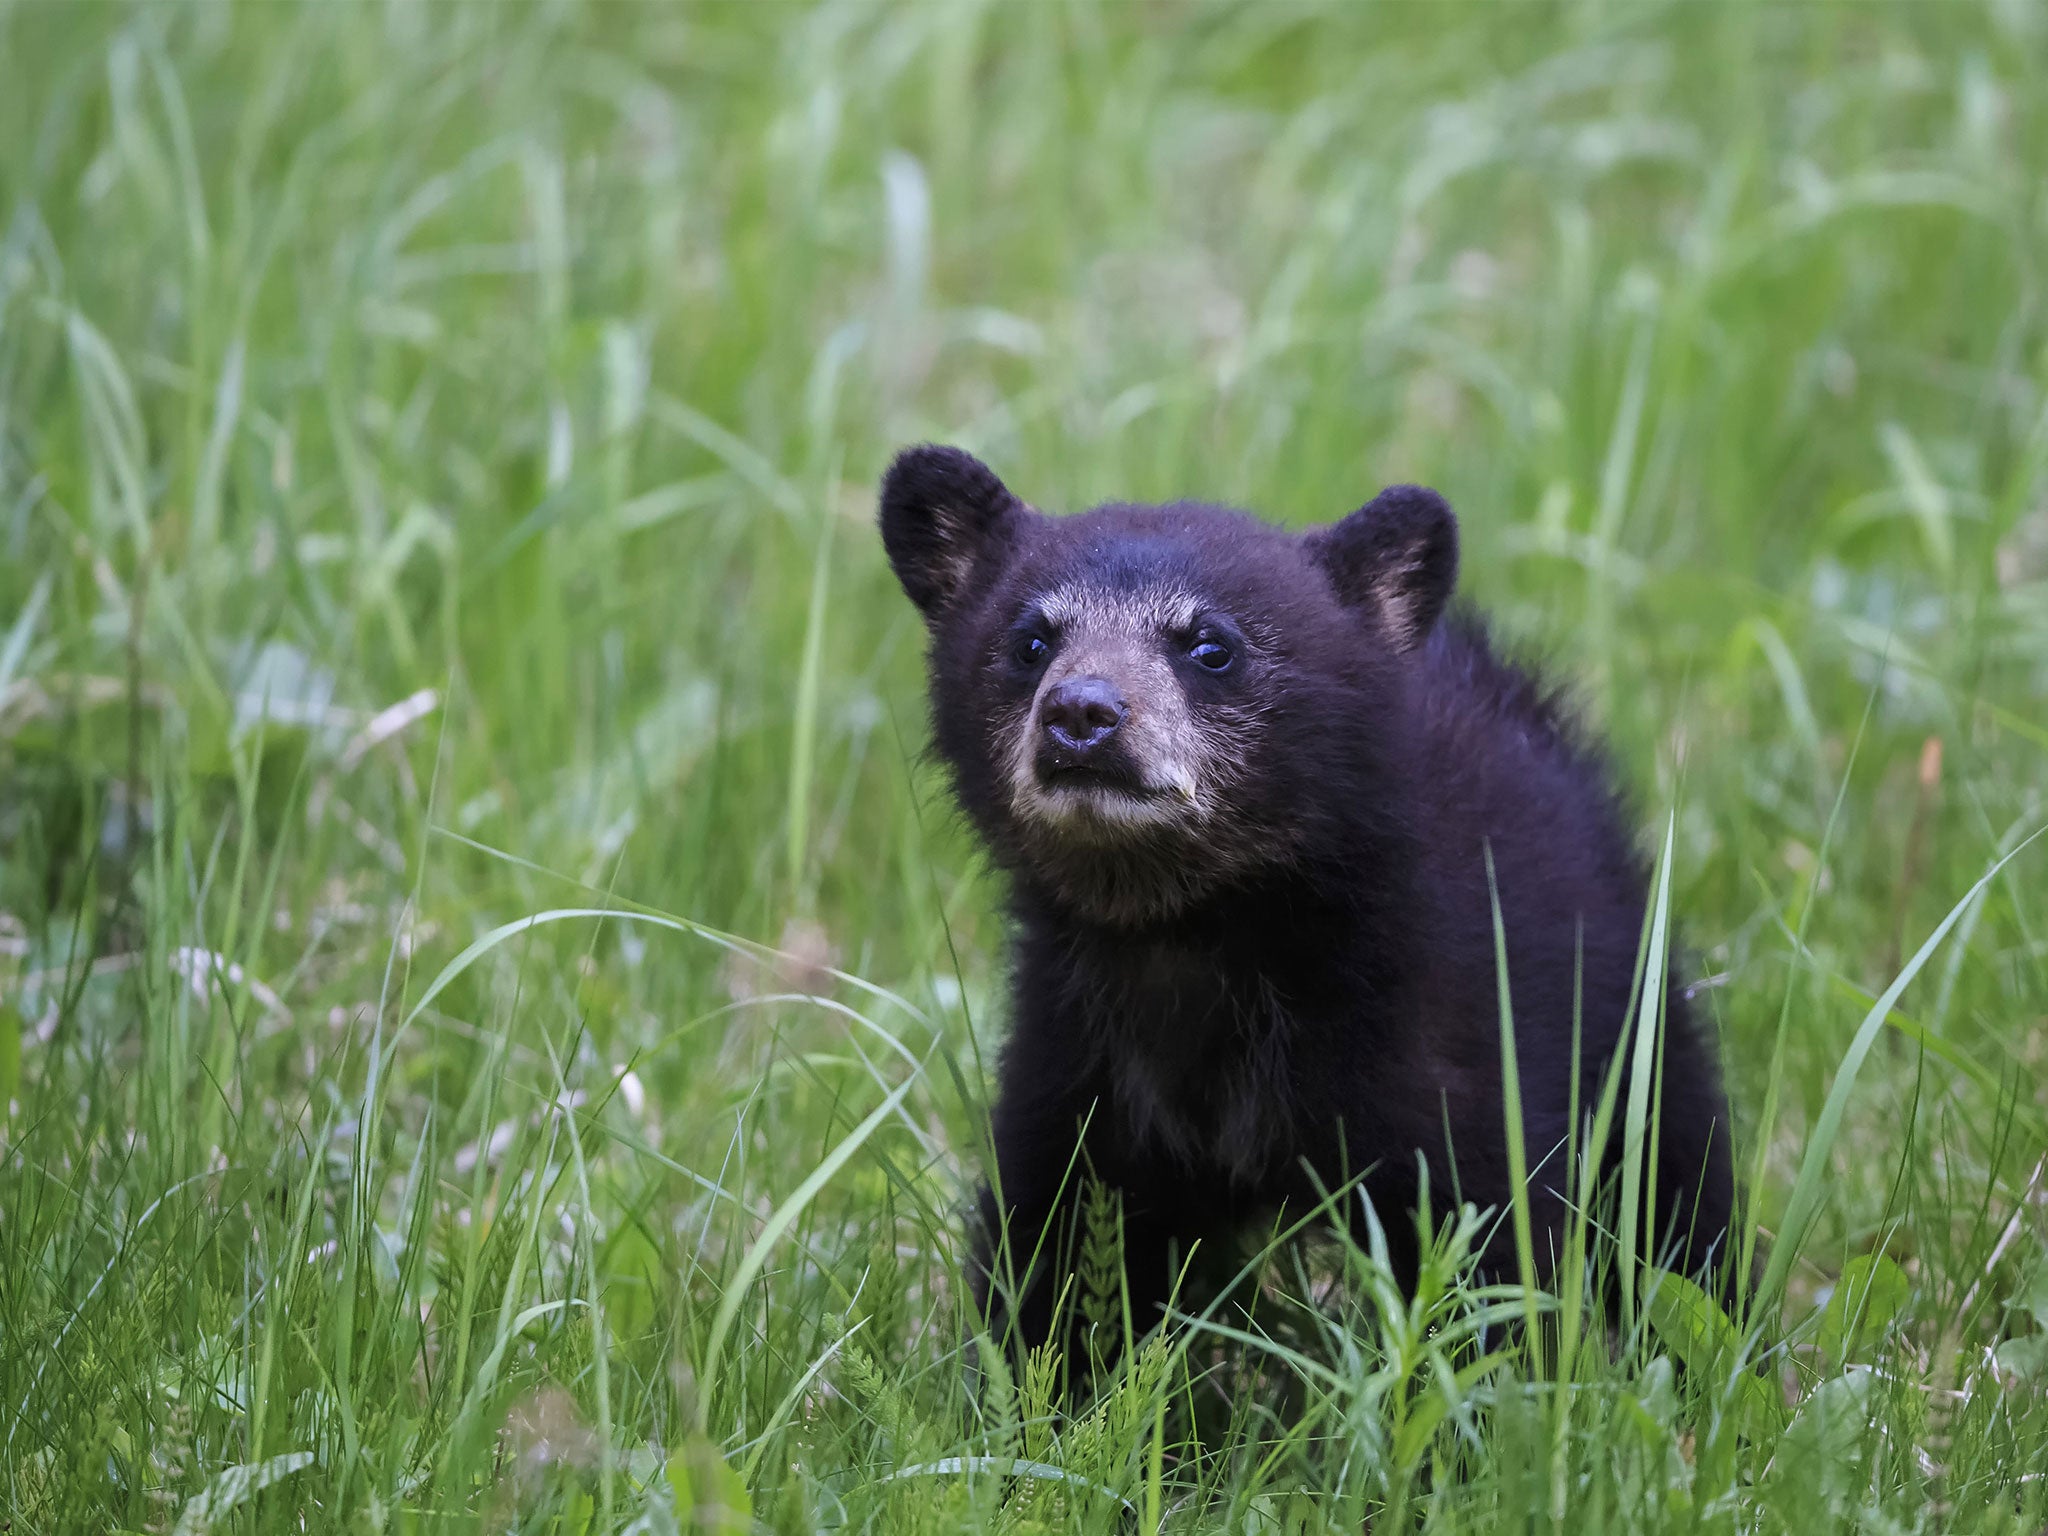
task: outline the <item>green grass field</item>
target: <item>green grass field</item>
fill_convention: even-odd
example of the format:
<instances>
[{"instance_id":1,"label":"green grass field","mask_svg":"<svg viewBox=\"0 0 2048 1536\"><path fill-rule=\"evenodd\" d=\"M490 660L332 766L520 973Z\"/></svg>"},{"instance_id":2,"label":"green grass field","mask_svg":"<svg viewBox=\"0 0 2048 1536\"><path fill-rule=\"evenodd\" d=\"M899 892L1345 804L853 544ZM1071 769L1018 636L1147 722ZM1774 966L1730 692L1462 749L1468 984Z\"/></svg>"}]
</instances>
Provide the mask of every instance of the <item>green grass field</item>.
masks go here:
<instances>
[{"instance_id":1,"label":"green grass field","mask_svg":"<svg viewBox=\"0 0 2048 1536\"><path fill-rule=\"evenodd\" d=\"M2048 1528L2048 839L2048 599L2048 10L2039 5L975 4L0 4L0 1531L785 1531L2006 1531ZM1451 1230L1419 1298L1389 1295L1369 1250L1321 1257L1315 1308L1276 1256L1249 1340L1175 1326L1075 1417L1051 1414L1043 1370L985 1372L961 1285L960 1205L981 1163L985 1073L1005 1029L1000 891L922 760L921 632L872 531L874 480L896 446L929 437L971 446L1041 506L1197 494L1307 525L1404 478L1441 486L1464 518L1467 594L1569 678L1625 763L1652 856L1669 826L1679 965L1721 1031L1763 1286L1733 1321L1658 1288L1609 1335L1561 1296L1576 1341L1473 1363L1472 1330L1528 1298L1475 1292Z\"/></svg>"}]
</instances>

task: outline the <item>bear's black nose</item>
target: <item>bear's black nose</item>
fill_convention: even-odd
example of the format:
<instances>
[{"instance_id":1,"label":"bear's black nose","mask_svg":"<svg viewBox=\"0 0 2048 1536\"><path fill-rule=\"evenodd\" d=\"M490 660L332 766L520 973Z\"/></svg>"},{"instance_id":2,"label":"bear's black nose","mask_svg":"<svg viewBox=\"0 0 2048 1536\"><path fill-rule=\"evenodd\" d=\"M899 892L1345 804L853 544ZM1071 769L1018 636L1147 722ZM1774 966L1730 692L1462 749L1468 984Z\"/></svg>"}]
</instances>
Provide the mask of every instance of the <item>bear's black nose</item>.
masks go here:
<instances>
[{"instance_id":1,"label":"bear's black nose","mask_svg":"<svg viewBox=\"0 0 2048 1536\"><path fill-rule=\"evenodd\" d=\"M1049 690L1040 709L1040 721L1055 747L1064 753L1086 756L1106 744L1124 720L1127 708L1121 695L1108 680L1097 675L1063 680Z\"/></svg>"}]
</instances>

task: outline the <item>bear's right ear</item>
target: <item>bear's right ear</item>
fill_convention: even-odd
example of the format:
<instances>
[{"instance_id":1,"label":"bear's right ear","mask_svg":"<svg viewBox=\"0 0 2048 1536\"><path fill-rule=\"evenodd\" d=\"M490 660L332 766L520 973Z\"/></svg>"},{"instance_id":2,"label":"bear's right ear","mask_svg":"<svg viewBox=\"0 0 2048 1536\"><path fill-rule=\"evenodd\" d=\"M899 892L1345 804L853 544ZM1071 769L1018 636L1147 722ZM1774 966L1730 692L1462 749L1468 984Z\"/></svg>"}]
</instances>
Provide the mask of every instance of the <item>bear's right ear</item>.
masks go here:
<instances>
[{"instance_id":1,"label":"bear's right ear","mask_svg":"<svg viewBox=\"0 0 2048 1536\"><path fill-rule=\"evenodd\" d=\"M904 450L895 459L881 484L879 526L892 567L906 592L928 620L934 620L964 593L979 556L1002 535L1023 505L985 464L958 448L924 445Z\"/></svg>"}]
</instances>

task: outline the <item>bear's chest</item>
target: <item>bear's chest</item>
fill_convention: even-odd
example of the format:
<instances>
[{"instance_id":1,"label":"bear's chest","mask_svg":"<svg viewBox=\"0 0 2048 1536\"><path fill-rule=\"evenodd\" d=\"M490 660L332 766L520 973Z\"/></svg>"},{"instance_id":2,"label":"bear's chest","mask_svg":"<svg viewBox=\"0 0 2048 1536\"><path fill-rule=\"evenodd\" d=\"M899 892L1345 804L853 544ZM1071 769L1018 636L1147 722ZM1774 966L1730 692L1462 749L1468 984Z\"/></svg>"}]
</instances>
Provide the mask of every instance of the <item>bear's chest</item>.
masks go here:
<instances>
[{"instance_id":1,"label":"bear's chest","mask_svg":"<svg viewBox=\"0 0 2048 1536\"><path fill-rule=\"evenodd\" d=\"M1121 956L1114 984L1096 990L1094 1036L1103 1043L1114 1128L1141 1160L1164 1160L1183 1172L1210 1172L1241 1188L1256 1185L1293 1152L1300 1111L1290 1056L1287 1012L1277 990L1259 975L1225 965L1217 957L1186 946L1147 945Z\"/></svg>"}]
</instances>

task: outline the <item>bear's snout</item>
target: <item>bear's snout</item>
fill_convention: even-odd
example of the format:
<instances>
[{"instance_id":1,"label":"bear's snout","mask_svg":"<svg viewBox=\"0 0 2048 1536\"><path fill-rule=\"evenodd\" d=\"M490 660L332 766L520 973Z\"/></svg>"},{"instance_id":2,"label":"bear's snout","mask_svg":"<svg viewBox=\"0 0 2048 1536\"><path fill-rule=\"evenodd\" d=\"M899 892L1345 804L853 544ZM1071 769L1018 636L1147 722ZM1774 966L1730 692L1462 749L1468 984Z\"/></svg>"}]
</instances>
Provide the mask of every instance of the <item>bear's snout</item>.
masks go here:
<instances>
[{"instance_id":1,"label":"bear's snout","mask_svg":"<svg viewBox=\"0 0 2048 1536\"><path fill-rule=\"evenodd\" d=\"M1123 723L1127 713L1126 702L1115 686L1104 677L1093 675L1062 680L1047 691L1039 712L1040 725L1065 766L1080 766L1103 749Z\"/></svg>"}]
</instances>

